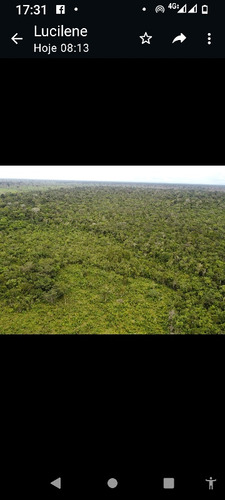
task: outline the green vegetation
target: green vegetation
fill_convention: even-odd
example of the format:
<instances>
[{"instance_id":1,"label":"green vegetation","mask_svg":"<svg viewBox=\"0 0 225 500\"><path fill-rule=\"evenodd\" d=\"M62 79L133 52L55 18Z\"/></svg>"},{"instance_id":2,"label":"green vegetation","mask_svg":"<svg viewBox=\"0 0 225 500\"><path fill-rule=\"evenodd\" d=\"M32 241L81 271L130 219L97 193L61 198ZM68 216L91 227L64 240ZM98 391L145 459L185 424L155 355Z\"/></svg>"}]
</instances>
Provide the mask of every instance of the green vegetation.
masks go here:
<instances>
[{"instance_id":1,"label":"green vegetation","mask_svg":"<svg viewBox=\"0 0 225 500\"><path fill-rule=\"evenodd\" d=\"M216 187L139 184L116 184L96 183L0 181L0 299L1 305L0 332L4 334L225 334L225 188Z\"/></svg>"}]
</instances>

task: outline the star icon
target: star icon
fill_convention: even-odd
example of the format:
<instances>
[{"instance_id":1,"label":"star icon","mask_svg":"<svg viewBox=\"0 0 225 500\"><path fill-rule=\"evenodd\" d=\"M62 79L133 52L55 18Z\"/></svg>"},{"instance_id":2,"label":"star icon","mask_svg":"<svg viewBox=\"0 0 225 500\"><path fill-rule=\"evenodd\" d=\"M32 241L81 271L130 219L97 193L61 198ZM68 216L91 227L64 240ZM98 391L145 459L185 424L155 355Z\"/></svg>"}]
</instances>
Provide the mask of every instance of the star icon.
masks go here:
<instances>
[{"instance_id":1,"label":"star icon","mask_svg":"<svg viewBox=\"0 0 225 500\"><path fill-rule=\"evenodd\" d=\"M142 44L146 43L150 44L150 40L152 39L152 36L148 35L146 31L143 36L140 36L140 37L142 40Z\"/></svg>"}]
</instances>

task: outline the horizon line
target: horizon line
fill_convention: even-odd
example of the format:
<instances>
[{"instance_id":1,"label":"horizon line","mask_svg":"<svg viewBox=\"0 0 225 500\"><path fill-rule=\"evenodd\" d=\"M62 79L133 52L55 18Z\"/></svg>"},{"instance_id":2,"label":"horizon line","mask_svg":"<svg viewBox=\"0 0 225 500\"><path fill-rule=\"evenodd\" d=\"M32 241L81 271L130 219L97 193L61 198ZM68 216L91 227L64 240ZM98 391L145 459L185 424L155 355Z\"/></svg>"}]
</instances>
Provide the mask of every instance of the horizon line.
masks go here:
<instances>
[{"instance_id":1,"label":"horizon line","mask_svg":"<svg viewBox=\"0 0 225 500\"><path fill-rule=\"evenodd\" d=\"M46 182L44 181L51 182L71 182L80 183L84 182L89 183L115 183L119 184L123 183L136 184L160 184L165 185L163 184L182 185L195 185L216 186L225 186L225 182L224 184L220 184L204 182L180 182L166 181L168 182L160 181L140 181L142 180L136 181L122 180L118 181L114 180L98 180L94 179L90 180L66 179L50 179L28 178L10 178L6 177L4 178L0 178L0 182L3 181L35 181Z\"/></svg>"}]
</instances>

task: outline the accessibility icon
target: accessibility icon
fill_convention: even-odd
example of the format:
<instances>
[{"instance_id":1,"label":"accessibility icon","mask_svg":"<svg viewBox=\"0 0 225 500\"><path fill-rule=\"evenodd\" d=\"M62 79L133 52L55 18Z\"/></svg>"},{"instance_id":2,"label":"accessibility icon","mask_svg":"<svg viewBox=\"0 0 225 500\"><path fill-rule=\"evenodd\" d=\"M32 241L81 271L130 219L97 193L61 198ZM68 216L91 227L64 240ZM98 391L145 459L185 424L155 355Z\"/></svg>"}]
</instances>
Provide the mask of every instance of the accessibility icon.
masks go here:
<instances>
[{"instance_id":1,"label":"accessibility icon","mask_svg":"<svg viewBox=\"0 0 225 500\"><path fill-rule=\"evenodd\" d=\"M208 481L209 489L209 490L213 490L214 486L214 482L218 481L216 480L218 479L213 479L211 476L210 478L205 480L207 483Z\"/></svg>"}]
</instances>

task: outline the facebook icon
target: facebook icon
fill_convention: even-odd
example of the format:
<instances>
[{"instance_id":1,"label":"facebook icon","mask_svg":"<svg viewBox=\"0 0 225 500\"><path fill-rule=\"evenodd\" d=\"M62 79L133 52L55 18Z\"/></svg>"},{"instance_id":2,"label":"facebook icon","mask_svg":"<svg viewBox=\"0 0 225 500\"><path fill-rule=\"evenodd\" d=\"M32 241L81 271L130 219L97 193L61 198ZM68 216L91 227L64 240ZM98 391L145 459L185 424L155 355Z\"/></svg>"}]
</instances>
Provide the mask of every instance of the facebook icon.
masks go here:
<instances>
[{"instance_id":1,"label":"facebook icon","mask_svg":"<svg viewBox=\"0 0 225 500\"><path fill-rule=\"evenodd\" d=\"M65 14L65 5L56 5L56 14Z\"/></svg>"}]
</instances>

